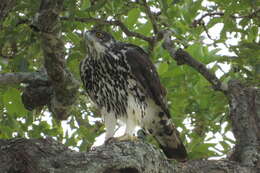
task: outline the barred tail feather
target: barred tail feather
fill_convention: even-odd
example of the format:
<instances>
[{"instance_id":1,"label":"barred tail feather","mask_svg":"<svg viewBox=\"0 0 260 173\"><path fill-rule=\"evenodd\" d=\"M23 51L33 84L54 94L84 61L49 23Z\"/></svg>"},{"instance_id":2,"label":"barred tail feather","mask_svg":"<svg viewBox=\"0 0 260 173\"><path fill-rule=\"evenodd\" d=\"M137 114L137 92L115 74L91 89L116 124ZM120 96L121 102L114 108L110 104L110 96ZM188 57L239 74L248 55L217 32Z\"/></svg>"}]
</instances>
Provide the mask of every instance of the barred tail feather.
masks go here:
<instances>
[{"instance_id":1,"label":"barred tail feather","mask_svg":"<svg viewBox=\"0 0 260 173\"><path fill-rule=\"evenodd\" d=\"M159 144L161 148L167 157L171 159L175 159L179 161L183 162L187 160L187 152L179 136L179 133L170 120L166 120L168 121L161 121L160 126L162 127L157 129L159 130L154 135L155 138ZM163 123L163 122L167 122L168 123Z\"/></svg>"},{"instance_id":2,"label":"barred tail feather","mask_svg":"<svg viewBox=\"0 0 260 173\"><path fill-rule=\"evenodd\" d=\"M163 127L166 132L162 133L158 133L160 134L154 136L158 143L159 143L160 147L168 158L171 159L175 159L181 162L183 162L187 160L187 152L179 136L179 134L178 132L173 125L172 123L170 126Z\"/></svg>"},{"instance_id":3,"label":"barred tail feather","mask_svg":"<svg viewBox=\"0 0 260 173\"><path fill-rule=\"evenodd\" d=\"M147 101L148 105L146 111L146 115L142 120L143 124L142 126L145 130L147 132L154 137L167 157L171 159L175 159L179 161L185 161L187 158L187 153L185 148L180 138L179 133L171 120L171 116L168 110L166 111L159 106L152 100Z\"/></svg>"}]
</instances>

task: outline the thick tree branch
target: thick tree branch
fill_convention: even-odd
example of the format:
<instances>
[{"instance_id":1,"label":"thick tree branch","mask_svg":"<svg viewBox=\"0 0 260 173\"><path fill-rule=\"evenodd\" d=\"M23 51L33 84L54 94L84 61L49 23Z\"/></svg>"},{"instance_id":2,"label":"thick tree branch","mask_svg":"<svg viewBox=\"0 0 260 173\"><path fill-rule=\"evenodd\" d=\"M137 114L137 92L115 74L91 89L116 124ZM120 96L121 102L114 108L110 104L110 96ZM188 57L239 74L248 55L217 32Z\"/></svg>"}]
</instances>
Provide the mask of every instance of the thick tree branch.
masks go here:
<instances>
[{"instance_id":1,"label":"thick tree branch","mask_svg":"<svg viewBox=\"0 0 260 173\"><path fill-rule=\"evenodd\" d=\"M182 49L180 49L176 50L172 41L170 37L171 36L171 32L170 31L166 31L164 35L164 41L163 46L169 53L172 58L176 60L178 65L181 65L186 64L190 66L196 70L210 82L215 90L221 91L224 92L227 90L227 86L222 83L218 78L207 69L205 65L195 59L187 52Z\"/></svg>"},{"instance_id":2,"label":"thick tree branch","mask_svg":"<svg viewBox=\"0 0 260 173\"><path fill-rule=\"evenodd\" d=\"M86 173L176 173L187 173L210 172L222 173L223 172L230 172L243 173L256 172L254 169L240 166L237 162L224 160L212 161L214 160L196 160L183 163L173 163L169 162L161 151L150 144L145 143L141 141L129 142L113 142L96 148L88 152L78 152L70 150L63 145L54 141L50 138L45 139L22 139L0 140L0 172L11 172L42 173L72 173L70 172L79 173L83 172Z\"/></svg>"},{"instance_id":3,"label":"thick tree branch","mask_svg":"<svg viewBox=\"0 0 260 173\"><path fill-rule=\"evenodd\" d=\"M45 66L50 81L54 90L54 94L51 100L51 111L56 115L58 119L65 119L69 116L70 108L75 101L77 96L77 90L79 86L78 82L74 78L67 68L65 58L65 51L64 44L60 37L61 36L60 31L59 14L63 7L63 0L42 0L41 3L38 17L36 21L36 25L40 32L41 32L42 46L44 57L44 68Z\"/></svg>"},{"instance_id":4,"label":"thick tree branch","mask_svg":"<svg viewBox=\"0 0 260 173\"><path fill-rule=\"evenodd\" d=\"M24 83L36 83L34 82L40 83L44 83L48 82L48 79L46 75L42 73L38 72L17 72L15 73L4 73L0 74L0 85L10 85Z\"/></svg>"},{"instance_id":5,"label":"thick tree branch","mask_svg":"<svg viewBox=\"0 0 260 173\"><path fill-rule=\"evenodd\" d=\"M231 80L228 85L229 85L228 95L229 99L230 111L230 117L234 134L237 142L231 159L242 163L244 166L255 167L256 165L260 166L260 123L260 90L255 88L244 87L241 83L235 80Z\"/></svg>"}]
</instances>

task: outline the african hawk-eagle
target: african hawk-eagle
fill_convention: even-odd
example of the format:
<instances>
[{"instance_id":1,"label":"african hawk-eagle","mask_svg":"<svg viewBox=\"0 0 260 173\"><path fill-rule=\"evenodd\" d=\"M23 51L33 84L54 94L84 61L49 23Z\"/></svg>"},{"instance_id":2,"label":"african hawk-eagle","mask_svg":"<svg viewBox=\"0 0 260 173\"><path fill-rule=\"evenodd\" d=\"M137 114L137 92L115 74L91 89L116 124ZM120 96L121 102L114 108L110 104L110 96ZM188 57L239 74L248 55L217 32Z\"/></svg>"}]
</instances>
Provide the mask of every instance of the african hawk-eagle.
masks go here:
<instances>
[{"instance_id":1,"label":"african hawk-eagle","mask_svg":"<svg viewBox=\"0 0 260 173\"><path fill-rule=\"evenodd\" d=\"M105 140L112 138L115 132L115 128L118 120L120 120L126 124L125 134L118 139L133 139L134 131L137 126L142 128L156 139L162 149L168 158L174 158L181 161L186 159L187 155L185 148L180 139L178 132L171 121L171 116L165 99L166 95L165 90L160 82L159 77L154 66L149 58L148 54L141 48L135 45L117 41L109 34L106 32L95 30L85 32L84 37L86 41L87 55L80 65L80 75L88 95L101 111L104 119L106 130L106 135Z\"/></svg>"}]
</instances>

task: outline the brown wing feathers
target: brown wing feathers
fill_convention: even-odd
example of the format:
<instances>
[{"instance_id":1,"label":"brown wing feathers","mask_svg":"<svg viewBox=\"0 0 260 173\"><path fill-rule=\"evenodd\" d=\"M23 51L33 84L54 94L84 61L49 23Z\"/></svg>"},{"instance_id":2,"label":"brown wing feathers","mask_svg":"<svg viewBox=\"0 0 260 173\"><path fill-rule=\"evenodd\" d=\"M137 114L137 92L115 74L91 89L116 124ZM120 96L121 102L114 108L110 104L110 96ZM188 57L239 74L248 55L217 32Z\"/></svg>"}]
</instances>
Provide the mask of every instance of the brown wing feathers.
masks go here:
<instances>
[{"instance_id":1,"label":"brown wing feathers","mask_svg":"<svg viewBox=\"0 0 260 173\"><path fill-rule=\"evenodd\" d=\"M170 114L165 103L164 98L166 93L164 88L161 84L157 73L155 67L150 60L147 54L140 48L133 45L131 49L129 49L126 53L128 63L131 64L131 68L136 78L140 82L142 86L151 98L154 100L157 105L161 106L161 107L167 115L170 118Z\"/></svg>"},{"instance_id":2,"label":"brown wing feathers","mask_svg":"<svg viewBox=\"0 0 260 173\"><path fill-rule=\"evenodd\" d=\"M168 117L159 117L161 115L158 115L158 122L156 133L153 134L153 135L168 158L172 158L176 159L180 161L185 161L187 157L187 153L185 148L181 140L180 141L179 133L170 120L171 118L170 113L164 100L165 94L166 94L164 89L160 82L159 77L156 71L155 67L150 60L147 54L140 48L134 45L128 45L128 51L126 52L127 60L131 67L133 73L137 81L139 81L144 89L147 93L164 112Z\"/></svg>"}]
</instances>

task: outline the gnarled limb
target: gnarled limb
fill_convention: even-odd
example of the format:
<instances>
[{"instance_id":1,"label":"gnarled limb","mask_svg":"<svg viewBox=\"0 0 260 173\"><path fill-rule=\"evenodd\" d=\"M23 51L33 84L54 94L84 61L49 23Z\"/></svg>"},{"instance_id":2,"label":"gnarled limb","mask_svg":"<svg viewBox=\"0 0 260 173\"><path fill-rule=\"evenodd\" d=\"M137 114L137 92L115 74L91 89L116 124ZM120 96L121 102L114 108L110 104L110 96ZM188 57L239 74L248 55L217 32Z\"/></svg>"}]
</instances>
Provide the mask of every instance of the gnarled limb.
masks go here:
<instances>
[{"instance_id":1,"label":"gnarled limb","mask_svg":"<svg viewBox=\"0 0 260 173\"><path fill-rule=\"evenodd\" d=\"M36 19L35 24L39 30L41 34L43 54L44 54L44 67L45 67L50 81L54 91L53 97L51 99L51 111L56 115L58 119L65 119L69 116L70 108L75 101L77 96L77 91L79 84L72 75L69 71L66 66L65 55L65 51L64 44L60 37L61 36L60 31L59 14L63 7L63 0L42 0L40 5L39 14Z\"/></svg>"},{"instance_id":2,"label":"gnarled limb","mask_svg":"<svg viewBox=\"0 0 260 173\"><path fill-rule=\"evenodd\" d=\"M211 172L218 173L231 172L242 173L257 172L250 168L241 166L237 162L225 160L220 160L216 161L212 160L196 160L183 163L171 163L171 161L167 160L163 153L153 146L142 141L126 142L114 142L95 148L88 152L78 152L70 150L60 143L57 142L50 138L45 139L22 139L0 140L0 172L16 172L14 171L30 173L46 173L50 172L55 173L82 173L125 173L129 172L134 173L186 173Z\"/></svg>"}]
</instances>

